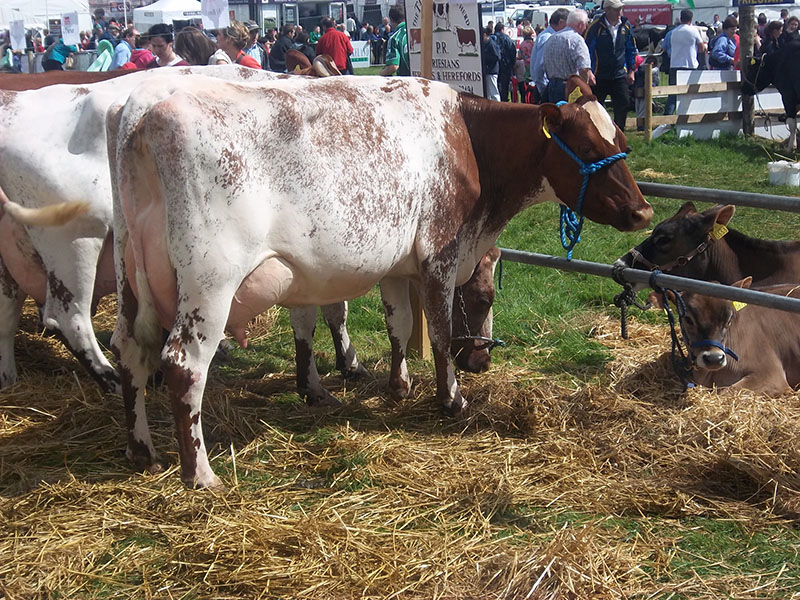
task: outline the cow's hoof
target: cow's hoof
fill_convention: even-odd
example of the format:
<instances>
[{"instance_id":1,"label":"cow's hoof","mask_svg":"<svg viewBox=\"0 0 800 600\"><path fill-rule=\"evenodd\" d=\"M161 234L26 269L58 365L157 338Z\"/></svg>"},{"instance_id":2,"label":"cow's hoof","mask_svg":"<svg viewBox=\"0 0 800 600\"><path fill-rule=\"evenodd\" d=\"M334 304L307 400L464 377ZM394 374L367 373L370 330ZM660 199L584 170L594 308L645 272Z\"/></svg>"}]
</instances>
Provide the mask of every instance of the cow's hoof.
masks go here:
<instances>
[{"instance_id":1,"label":"cow's hoof","mask_svg":"<svg viewBox=\"0 0 800 600\"><path fill-rule=\"evenodd\" d=\"M321 392L314 392L316 393L309 392L301 395L306 401L309 406L314 408L329 409L337 409L342 407L342 403L329 392L323 389Z\"/></svg>"},{"instance_id":2,"label":"cow's hoof","mask_svg":"<svg viewBox=\"0 0 800 600\"><path fill-rule=\"evenodd\" d=\"M199 490L211 490L217 492L226 492L228 488L216 475L212 474L210 476L189 478L182 477L182 481L187 488Z\"/></svg>"},{"instance_id":3,"label":"cow's hoof","mask_svg":"<svg viewBox=\"0 0 800 600\"><path fill-rule=\"evenodd\" d=\"M399 380L395 381L389 380L388 391L391 398L396 401L399 401L410 397L411 393L412 381Z\"/></svg>"},{"instance_id":4,"label":"cow's hoof","mask_svg":"<svg viewBox=\"0 0 800 600\"><path fill-rule=\"evenodd\" d=\"M145 444L130 446L126 451L126 456L129 461L137 472L145 472L153 474L161 473L165 470L164 466L150 453Z\"/></svg>"},{"instance_id":5,"label":"cow's hoof","mask_svg":"<svg viewBox=\"0 0 800 600\"><path fill-rule=\"evenodd\" d=\"M347 369L342 369L342 377L347 380L356 380L368 377L369 376L369 372L362 364L358 363L355 367Z\"/></svg>"},{"instance_id":6,"label":"cow's hoof","mask_svg":"<svg viewBox=\"0 0 800 600\"><path fill-rule=\"evenodd\" d=\"M442 405L446 415L452 417L458 417L463 416L466 412L468 404L459 391L456 391L455 397L451 399L449 398L444 401Z\"/></svg>"}]
</instances>

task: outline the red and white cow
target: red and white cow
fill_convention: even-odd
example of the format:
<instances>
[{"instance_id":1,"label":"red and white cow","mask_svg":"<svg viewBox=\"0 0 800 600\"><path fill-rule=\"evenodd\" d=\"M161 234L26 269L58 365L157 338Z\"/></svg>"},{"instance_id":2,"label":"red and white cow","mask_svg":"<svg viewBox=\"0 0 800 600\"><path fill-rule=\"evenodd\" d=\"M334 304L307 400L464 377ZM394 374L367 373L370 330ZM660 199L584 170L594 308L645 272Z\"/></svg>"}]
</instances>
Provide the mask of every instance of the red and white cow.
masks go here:
<instances>
[{"instance_id":1,"label":"red and white cow","mask_svg":"<svg viewBox=\"0 0 800 600\"><path fill-rule=\"evenodd\" d=\"M114 102L120 102L143 81L158 74L154 71L140 71L117 78L105 73L47 73L39 75L3 75L0 84L20 90L27 83L32 89L25 91L3 91L0 86L0 388L17 381L13 346L24 296L32 296L41 306L44 327L56 333L105 390L120 392L117 373L104 356L94 336L91 320L92 301L116 290L111 246L112 198L107 152L105 120L107 108ZM281 76L239 67L226 66L171 69L170 76L178 78L197 72L230 79L273 79ZM71 79L94 82L90 85L45 85Z\"/></svg>"},{"instance_id":2,"label":"red and white cow","mask_svg":"<svg viewBox=\"0 0 800 600\"><path fill-rule=\"evenodd\" d=\"M410 332L409 284L418 285L428 320L437 378L437 395L446 409L456 414L465 408L449 357L452 300L455 284L463 283L512 217L529 204L550 200L577 207L582 179L577 165L555 141L558 136L584 162L596 162L625 150L625 139L583 82L574 77L567 87L580 86L584 94L575 105L505 105L458 93L445 84L410 78L344 77L315 80L297 78L262 84L237 84L195 78L150 80L133 91L125 105L110 112L107 123L116 150L110 154L115 195L114 220L119 312L112 343L118 350L124 399L134 421L129 423L129 455L144 465L155 463L155 453L146 420L144 397L145 382L152 368L161 365L173 404L183 482L200 488L221 484L209 464L202 431L201 406L209 363L226 329L244 344L246 322L275 303L290 306L324 305L361 295L379 281L390 335L404 349ZM583 200L584 216L626 231L646 226L653 215L623 161L617 161L591 176ZM379 197L364 190L353 193L351 183L363 170L379 173L387 193ZM311 318L293 323L302 336L314 331ZM379 131L391 132L391 142L369 141ZM171 331L162 345L161 327Z\"/></svg>"}]
</instances>

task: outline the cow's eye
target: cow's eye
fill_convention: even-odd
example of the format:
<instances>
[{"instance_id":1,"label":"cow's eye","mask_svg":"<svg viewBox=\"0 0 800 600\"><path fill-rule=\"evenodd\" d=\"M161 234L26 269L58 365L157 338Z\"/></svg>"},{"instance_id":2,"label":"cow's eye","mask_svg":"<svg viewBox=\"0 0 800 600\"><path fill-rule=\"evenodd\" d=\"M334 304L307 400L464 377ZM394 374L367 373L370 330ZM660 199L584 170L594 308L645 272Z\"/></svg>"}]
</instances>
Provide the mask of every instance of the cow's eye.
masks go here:
<instances>
[{"instance_id":1,"label":"cow's eye","mask_svg":"<svg viewBox=\"0 0 800 600\"><path fill-rule=\"evenodd\" d=\"M653 243L657 246L661 247L665 247L669 245L672 239L667 235L658 235L653 238Z\"/></svg>"}]
</instances>

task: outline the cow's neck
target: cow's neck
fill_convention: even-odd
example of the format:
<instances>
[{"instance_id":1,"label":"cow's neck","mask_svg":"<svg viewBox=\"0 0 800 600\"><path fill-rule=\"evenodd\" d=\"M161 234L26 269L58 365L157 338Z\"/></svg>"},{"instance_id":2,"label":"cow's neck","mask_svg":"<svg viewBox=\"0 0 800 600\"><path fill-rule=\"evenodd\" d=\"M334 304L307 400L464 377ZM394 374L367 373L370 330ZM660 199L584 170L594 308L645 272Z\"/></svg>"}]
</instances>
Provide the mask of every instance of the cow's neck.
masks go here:
<instances>
[{"instance_id":1,"label":"cow's neck","mask_svg":"<svg viewBox=\"0 0 800 600\"><path fill-rule=\"evenodd\" d=\"M462 112L472 142L474 155L478 166L481 190L481 204L486 218L484 226L487 231L500 232L513 216L532 204L548 199L540 196L544 189L545 180L540 166L547 147L538 108L530 105L494 102L488 103L462 94Z\"/></svg>"},{"instance_id":2,"label":"cow's neck","mask_svg":"<svg viewBox=\"0 0 800 600\"><path fill-rule=\"evenodd\" d=\"M800 272L800 242L775 241L753 238L731 228L725 237L709 246L709 259L712 272L707 274L707 278L715 279L729 284L748 276L752 276L755 285L786 283L795 279L793 273Z\"/></svg>"}]
</instances>

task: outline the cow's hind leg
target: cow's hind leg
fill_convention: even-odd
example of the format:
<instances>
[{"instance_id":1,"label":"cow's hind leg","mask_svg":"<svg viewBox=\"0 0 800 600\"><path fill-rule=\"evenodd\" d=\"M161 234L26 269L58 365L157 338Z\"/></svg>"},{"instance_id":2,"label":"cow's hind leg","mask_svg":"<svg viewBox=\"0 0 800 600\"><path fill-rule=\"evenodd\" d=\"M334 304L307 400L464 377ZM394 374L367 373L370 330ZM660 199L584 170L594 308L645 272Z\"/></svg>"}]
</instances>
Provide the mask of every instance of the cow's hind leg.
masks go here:
<instances>
[{"instance_id":1,"label":"cow's hind leg","mask_svg":"<svg viewBox=\"0 0 800 600\"><path fill-rule=\"evenodd\" d=\"M389 391L392 396L397 399L408 397L411 389L411 380L407 369L406 356L407 346L412 330L413 320L409 295L409 284L407 279L387 278L381 281L380 288L392 353L391 368L389 380Z\"/></svg>"},{"instance_id":2,"label":"cow's hind leg","mask_svg":"<svg viewBox=\"0 0 800 600\"><path fill-rule=\"evenodd\" d=\"M786 123L788 127L789 131L789 136L786 142L786 146L785 146L788 151L794 151L797 146L797 121L796 117L794 118L787 118Z\"/></svg>"},{"instance_id":3,"label":"cow's hind leg","mask_svg":"<svg viewBox=\"0 0 800 600\"><path fill-rule=\"evenodd\" d=\"M369 373L358 361L355 350L352 345L346 326L348 313L348 302L343 302L327 305L321 307L323 318L331 333L336 355L336 366L344 378L361 378Z\"/></svg>"},{"instance_id":4,"label":"cow's hind leg","mask_svg":"<svg viewBox=\"0 0 800 600\"><path fill-rule=\"evenodd\" d=\"M224 290L212 296L197 289L187 289L179 285L179 301L176 320L162 352L162 367L173 411L181 466L181 478L186 486L198 488L221 487L222 483L211 468L203 435L201 413L203 396L209 367L219 343L224 337L224 331L234 290Z\"/></svg>"},{"instance_id":5,"label":"cow's hind leg","mask_svg":"<svg viewBox=\"0 0 800 600\"><path fill-rule=\"evenodd\" d=\"M49 243L35 243L44 264L48 266L47 279L47 291L42 318L44 326L55 333L105 391L113 393L121 393L119 377L101 350L96 338L91 320L91 310L97 264L105 235L78 237L74 232L66 231L49 232ZM64 249L70 249L65 256Z\"/></svg>"},{"instance_id":6,"label":"cow's hind leg","mask_svg":"<svg viewBox=\"0 0 800 600\"><path fill-rule=\"evenodd\" d=\"M162 345L161 327L149 296L147 285L139 286L140 292L145 294L140 301L135 297L130 283L124 275L125 271L123 253L117 250L118 302L117 321L111 342L118 361L127 430L127 446L126 455L137 469L155 472L162 470L162 466L158 463L147 420L145 400L145 390L148 378L159 365L159 351Z\"/></svg>"},{"instance_id":7,"label":"cow's hind leg","mask_svg":"<svg viewBox=\"0 0 800 600\"><path fill-rule=\"evenodd\" d=\"M341 406L339 402L322 385L318 371L315 363L313 351L313 338L316 326L317 306L307 306L290 309L290 319L293 330L296 352L296 375L298 394L311 405Z\"/></svg>"},{"instance_id":8,"label":"cow's hind leg","mask_svg":"<svg viewBox=\"0 0 800 600\"><path fill-rule=\"evenodd\" d=\"M25 296L6 268L1 258L0 261L0 389L16 382L17 378L14 350L14 341L18 329L21 309Z\"/></svg>"}]
</instances>

